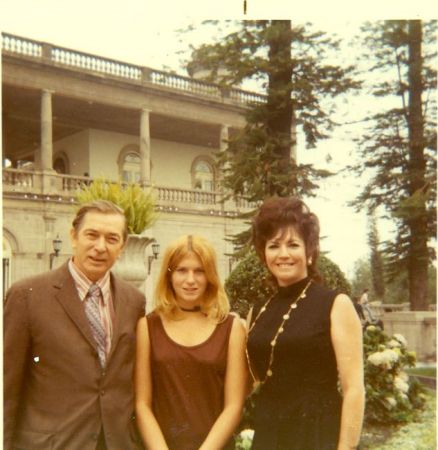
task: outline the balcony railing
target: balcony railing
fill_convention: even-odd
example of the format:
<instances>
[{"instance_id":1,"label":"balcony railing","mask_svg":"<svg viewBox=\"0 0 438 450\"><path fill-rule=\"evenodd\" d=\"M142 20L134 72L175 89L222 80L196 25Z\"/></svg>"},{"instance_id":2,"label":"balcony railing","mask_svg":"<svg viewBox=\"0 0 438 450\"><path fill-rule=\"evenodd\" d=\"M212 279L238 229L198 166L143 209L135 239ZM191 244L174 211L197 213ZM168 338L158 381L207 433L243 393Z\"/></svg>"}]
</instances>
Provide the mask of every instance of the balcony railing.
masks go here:
<instances>
[{"instance_id":1,"label":"balcony railing","mask_svg":"<svg viewBox=\"0 0 438 450\"><path fill-rule=\"evenodd\" d=\"M8 187L13 187L13 191L22 191L24 192L29 191L29 192L33 191L34 185L34 180L35 172L15 169L3 169L2 176L2 182L4 191L8 189Z\"/></svg>"},{"instance_id":2,"label":"balcony railing","mask_svg":"<svg viewBox=\"0 0 438 450\"><path fill-rule=\"evenodd\" d=\"M2 48L5 53L20 55L37 59L53 65L68 67L111 76L130 82L158 85L175 90L221 100L227 99L234 103L244 106L253 103L266 103L266 96L252 92L234 88L224 90L218 85L164 71L157 70L143 66L139 66L70 49L5 33L2 33Z\"/></svg>"},{"instance_id":3,"label":"balcony railing","mask_svg":"<svg viewBox=\"0 0 438 450\"><path fill-rule=\"evenodd\" d=\"M29 171L18 169L8 168L4 168L2 172L3 190L4 195L9 193L16 194L22 193L28 197L34 195L36 196L41 195L56 196L62 199L69 201L73 198L78 190L85 184L91 183L93 179L89 177L52 173L37 171ZM233 215L233 212L255 208L255 205L248 202L241 198L235 201L229 201L223 202L223 196L222 192L184 189L174 187L158 186L150 186L156 194L157 206L166 207L171 206L177 209L180 207L188 209L201 210L224 211L224 215Z\"/></svg>"}]
</instances>

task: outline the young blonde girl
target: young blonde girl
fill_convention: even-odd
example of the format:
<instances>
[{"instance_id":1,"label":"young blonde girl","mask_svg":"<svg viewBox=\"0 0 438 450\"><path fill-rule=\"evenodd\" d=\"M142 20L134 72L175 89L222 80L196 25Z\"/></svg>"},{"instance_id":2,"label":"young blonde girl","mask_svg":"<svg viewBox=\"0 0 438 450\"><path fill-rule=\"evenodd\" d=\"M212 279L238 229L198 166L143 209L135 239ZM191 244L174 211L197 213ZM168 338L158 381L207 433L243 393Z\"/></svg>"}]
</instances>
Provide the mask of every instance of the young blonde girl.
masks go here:
<instances>
[{"instance_id":1,"label":"young blonde girl","mask_svg":"<svg viewBox=\"0 0 438 450\"><path fill-rule=\"evenodd\" d=\"M156 289L154 311L139 321L137 332L137 348L135 381L137 422L145 446L149 449L185 450L234 448L232 435L239 422L244 402L247 375L245 357L245 331L242 322L229 313L229 303L218 276L215 252L209 243L201 237L189 235L180 238L168 246L165 252Z\"/></svg>"}]
</instances>

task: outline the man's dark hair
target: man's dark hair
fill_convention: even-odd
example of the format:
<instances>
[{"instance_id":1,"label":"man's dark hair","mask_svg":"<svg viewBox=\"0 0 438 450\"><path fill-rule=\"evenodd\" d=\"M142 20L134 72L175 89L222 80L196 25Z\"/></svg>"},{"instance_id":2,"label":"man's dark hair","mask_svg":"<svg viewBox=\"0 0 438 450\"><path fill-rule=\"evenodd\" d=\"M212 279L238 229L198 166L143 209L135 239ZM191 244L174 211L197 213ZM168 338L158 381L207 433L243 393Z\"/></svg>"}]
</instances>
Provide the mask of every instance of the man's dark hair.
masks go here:
<instances>
[{"instance_id":1,"label":"man's dark hair","mask_svg":"<svg viewBox=\"0 0 438 450\"><path fill-rule=\"evenodd\" d=\"M124 221L123 240L125 242L128 235L128 231L126 217L124 213L123 209L111 202L106 200L97 200L83 204L77 212L75 217L72 223L73 228L77 234L83 222L85 215L89 212L96 212L104 214L118 214L124 217Z\"/></svg>"}]
</instances>

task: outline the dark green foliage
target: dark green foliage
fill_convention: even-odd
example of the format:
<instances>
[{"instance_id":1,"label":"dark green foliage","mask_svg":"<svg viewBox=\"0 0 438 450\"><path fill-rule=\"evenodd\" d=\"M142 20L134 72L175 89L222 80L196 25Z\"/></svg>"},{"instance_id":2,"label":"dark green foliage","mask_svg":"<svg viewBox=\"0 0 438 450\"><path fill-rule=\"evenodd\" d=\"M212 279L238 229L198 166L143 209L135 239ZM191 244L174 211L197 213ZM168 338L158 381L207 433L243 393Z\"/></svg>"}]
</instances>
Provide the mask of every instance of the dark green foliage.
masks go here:
<instances>
[{"instance_id":1,"label":"dark green foliage","mask_svg":"<svg viewBox=\"0 0 438 450\"><path fill-rule=\"evenodd\" d=\"M436 235L436 86L437 82L436 69L436 21L422 22L418 20L399 20L369 23L363 27L366 52L363 56L369 61L368 78L372 80L369 87L374 96L389 100L380 104L391 106L367 117L368 128L358 141L361 162L353 168L360 177L365 171L370 177L362 192L354 203L357 209L367 208L373 211L382 206L387 216L396 222L397 228L395 240L385 243L384 250L386 255L387 273L390 278L407 269L408 275L409 297L412 309L427 309L427 269L430 258L434 258L433 248L428 248L428 244Z\"/></svg>"},{"instance_id":2,"label":"dark green foliage","mask_svg":"<svg viewBox=\"0 0 438 450\"><path fill-rule=\"evenodd\" d=\"M275 283L271 280L271 276L265 267L260 261L255 252L251 251L242 259L227 279L225 283L225 288L231 303L232 310L238 312L242 317L246 316L249 310L252 305L258 306L267 301L275 292ZM350 295L351 288L344 275L337 265L325 256L321 256L318 263L318 269L325 285L331 288Z\"/></svg>"},{"instance_id":3,"label":"dark green foliage","mask_svg":"<svg viewBox=\"0 0 438 450\"><path fill-rule=\"evenodd\" d=\"M341 293L344 293L350 296L351 294L351 286L344 274L341 270L338 265L337 265L327 257L323 255L321 255L318 261L318 271L322 278L324 284L328 287Z\"/></svg>"},{"instance_id":4,"label":"dark green foliage","mask_svg":"<svg viewBox=\"0 0 438 450\"><path fill-rule=\"evenodd\" d=\"M409 301L409 291L407 271L403 270L386 282L385 294L382 300L384 303L391 304L405 303ZM354 273L351 281L352 289L352 295L358 298L365 288L371 287L369 298L373 302L377 297L372 286L371 275L371 268L369 260L361 259L356 262L354 268ZM430 304L436 304L436 268L430 264L428 271L428 300Z\"/></svg>"},{"instance_id":5,"label":"dark green foliage","mask_svg":"<svg viewBox=\"0 0 438 450\"><path fill-rule=\"evenodd\" d=\"M404 270L387 283L387 287L385 295L385 303L402 303L409 302L409 287L407 271ZM437 274L435 265L429 265L428 272L428 289L427 293L428 303L432 305L436 303L437 296L436 283Z\"/></svg>"},{"instance_id":6,"label":"dark green foliage","mask_svg":"<svg viewBox=\"0 0 438 450\"><path fill-rule=\"evenodd\" d=\"M314 147L318 141L327 137L333 126L331 119L332 106L328 100L359 85L349 77L352 67L343 68L324 62L328 52L335 49L339 44L322 33L310 31L310 26L299 26L288 20L247 20L239 22L237 30L228 34L215 44L203 45L194 50L188 68L189 72L200 67L210 72L210 80L228 87L247 79L257 80L266 93L266 101L251 105L246 115L246 125L243 130L231 130L226 148L218 154L218 164L223 174L221 182L229 196L236 197L242 196L256 207L266 198L274 195L303 197L314 193L319 180L330 175L328 171L315 169L312 165L297 164L294 156L296 137L291 128L302 128L308 147ZM231 238L237 248L247 250L249 232ZM223 23L208 21L218 26Z\"/></svg>"},{"instance_id":7,"label":"dark green foliage","mask_svg":"<svg viewBox=\"0 0 438 450\"><path fill-rule=\"evenodd\" d=\"M264 303L275 292L272 281L270 283L270 275L266 268L260 261L255 252L251 251L238 263L225 282L225 289L230 300L232 310L238 312L240 316L245 317L252 305L256 306Z\"/></svg>"},{"instance_id":8,"label":"dark green foliage","mask_svg":"<svg viewBox=\"0 0 438 450\"><path fill-rule=\"evenodd\" d=\"M369 260L364 258L356 261L354 265L354 272L351 281L352 291L352 295L358 299L360 298L360 296L365 288L369 289L372 284L371 277L371 273L370 264ZM374 292L371 292L371 301L374 297Z\"/></svg>"}]
</instances>

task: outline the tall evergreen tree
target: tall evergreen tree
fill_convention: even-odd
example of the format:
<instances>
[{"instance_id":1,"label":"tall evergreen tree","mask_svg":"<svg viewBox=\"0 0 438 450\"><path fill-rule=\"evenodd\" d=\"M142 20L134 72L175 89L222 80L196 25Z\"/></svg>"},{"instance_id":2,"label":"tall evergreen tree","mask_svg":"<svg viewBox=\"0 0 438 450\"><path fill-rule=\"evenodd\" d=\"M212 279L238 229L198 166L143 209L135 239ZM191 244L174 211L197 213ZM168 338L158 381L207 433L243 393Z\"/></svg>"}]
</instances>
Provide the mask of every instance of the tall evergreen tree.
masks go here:
<instances>
[{"instance_id":1,"label":"tall evergreen tree","mask_svg":"<svg viewBox=\"0 0 438 450\"><path fill-rule=\"evenodd\" d=\"M355 202L357 209L366 207L374 209L381 205L397 223L397 237L386 245L389 264L389 275L395 275L407 268L408 273L410 305L413 310L427 309L427 274L429 258L434 256L427 242L435 236L436 218L436 104L435 100L436 84L436 21L423 23L419 20L378 22L364 26L365 42L370 50L366 58L373 63L368 72L373 76L372 95L388 100L380 103L392 106L371 116L368 129L359 142L362 162L354 168L359 174L369 170L372 176Z\"/></svg>"},{"instance_id":2,"label":"tall evergreen tree","mask_svg":"<svg viewBox=\"0 0 438 450\"><path fill-rule=\"evenodd\" d=\"M201 46L194 50L188 68L201 67L210 71L212 81L217 81L221 69L227 69L221 74L220 83L230 86L248 79L257 79L267 94L266 102L252 104L246 115L246 127L242 130L234 130L227 143L227 148L218 155L218 161L223 173L222 185L234 197L241 196L256 205L271 195L285 196L293 194L300 196L312 195L317 186L317 181L329 175L328 171L315 169L311 164L298 164L293 151L296 142L292 128L301 127L308 146L312 147L321 139L326 138L333 125L330 117L331 105L324 101L359 85L350 77L351 67L342 68L325 61L327 54L337 48L338 44L321 32L310 32L306 26L292 25L290 20L241 21L237 31L230 33L217 43ZM235 244L242 246L248 241L248 231L235 237Z\"/></svg>"},{"instance_id":3,"label":"tall evergreen tree","mask_svg":"<svg viewBox=\"0 0 438 450\"><path fill-rule=\"evenodd\" d=\"M384 264L382 255L379 246L380 246L380 242L376 218L373 212L369 214L369 223L368 242L370 250L370 256L371 278L374 294L379 300L383 300L385 292Z\"/></svg>"},{"instance_id":4,"label":"tall evergreen tree","mask_svg":"<svg viewBox=\"0 0 438 450\"><path fill-rule=\"evenodd\" d=\"M355 261L353 270L353 274L350 281L352 288L352 297L353 295L358 301L365 288L369 289L372 284L372 277L371 273L370 262L368 258L362 258ZM372 294L374 295L374 291Z\"/></svg>"}]
</instances>

